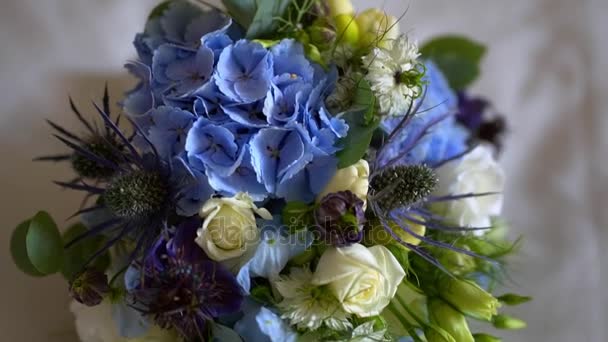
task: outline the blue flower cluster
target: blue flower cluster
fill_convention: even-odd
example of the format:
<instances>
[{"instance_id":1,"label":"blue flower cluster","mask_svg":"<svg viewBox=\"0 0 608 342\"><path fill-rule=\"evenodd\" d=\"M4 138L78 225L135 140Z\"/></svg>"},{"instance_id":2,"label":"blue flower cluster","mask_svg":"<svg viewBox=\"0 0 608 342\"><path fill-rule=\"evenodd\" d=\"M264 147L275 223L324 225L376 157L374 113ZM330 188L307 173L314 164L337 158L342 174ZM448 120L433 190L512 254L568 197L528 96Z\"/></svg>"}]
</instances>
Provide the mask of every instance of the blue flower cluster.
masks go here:
<instances>
[{"instance_id":1,"label":"blue flower cluster","mask_svg":"<svg viewBox=\"0 0 608 342\"><path fill-rule=\"evenodd\" d=\"M336 170L336 141L347 135L348 127L344 121L331 115L325 105L325 100L333 90L337 77L336 71L327 71L307 59L302 46L294 40L285 39L268 49L256 42L242 39L230 21L214 11L205 12L184 2L176 2L159 18L151 20L145 32L139 35L135 42L141 61L129 63L126 67L141 80L136 88L128 93L123 107L141 128L145 138L152 142L163 159L171 161L181 159L180 165L197 178L196 186L185 189L180 207L182 214L189 214L213 193L232 195L238 192L248 192L256 201L275 196L291 200L311 201L324 187Z\"/></svg>"}]
</instances>

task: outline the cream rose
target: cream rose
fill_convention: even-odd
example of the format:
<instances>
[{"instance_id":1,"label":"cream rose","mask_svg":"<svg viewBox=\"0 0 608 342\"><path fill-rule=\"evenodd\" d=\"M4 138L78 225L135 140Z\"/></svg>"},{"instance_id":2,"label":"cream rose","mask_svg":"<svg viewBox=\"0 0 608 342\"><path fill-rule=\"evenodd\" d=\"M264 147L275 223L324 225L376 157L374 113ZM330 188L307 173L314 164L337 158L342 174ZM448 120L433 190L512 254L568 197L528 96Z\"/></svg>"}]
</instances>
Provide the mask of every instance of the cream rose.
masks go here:
<instances>
[{"instance_id":1,"label":"cream rose","mask_svg":"<svg viewBox=\"0 0 608 342\"><path fill-rule=\"evenodd\" d=\"M317 201L319 201L329 194L341 191L345 191L349 190L362 200L366 202L369 185L369 177L370 171L368 162L362 159L355 164L337 171L333 177L321 193L317 196Z\"/></svg>"},{"instance_id":2,"label":"cream rose","mask_svg":"<svg viewBox=\"0 0 608 342\"><path fill-rule=\"evenodd\" d=\"M212 260L221 261L238 258L253 250L259 241L259 232L256 224L255 213L263 218L269 220L273 218L266 209L256 207L251 197L244 193L240 193L230 198L212 198L206 202L200 212L200 216L204 219L203 225L197 232L196 242Z\"/></svg>"},{"instance_id":3,"label":"cream rose","mask_svg":"<svg viewBox=\"0 0 608 342\"><path fill-rule=\"evenodd\" d=\"M404 270L388 249L383 246L375 246L368 248L360 244L355 244L348 247L336 248L329 248L321 257L313 277L313 285L326 285L333 294L340 302L346 312L354 314L360 317L368 317L380 314L394 296L405 275Z\"/></svg>"},{"instance_id":4,"label":"cream rose","mask_svg":"<svg viewBox=\"0 0 608 342\"><path fill-rule=\"evenodd\" d=\"M473 193L503 192L505 177L502 169L493 157L491 147L484 145L480 145L462 158L448 163L436 170L439 181L434 196L462 195ZM460 200L443 202L434 206L434 210L443 214L448 221L463 227L491 227L491 217L501 214L503 199L501 194L491 195L465 198Z\"/></svg>"}]
</instances>

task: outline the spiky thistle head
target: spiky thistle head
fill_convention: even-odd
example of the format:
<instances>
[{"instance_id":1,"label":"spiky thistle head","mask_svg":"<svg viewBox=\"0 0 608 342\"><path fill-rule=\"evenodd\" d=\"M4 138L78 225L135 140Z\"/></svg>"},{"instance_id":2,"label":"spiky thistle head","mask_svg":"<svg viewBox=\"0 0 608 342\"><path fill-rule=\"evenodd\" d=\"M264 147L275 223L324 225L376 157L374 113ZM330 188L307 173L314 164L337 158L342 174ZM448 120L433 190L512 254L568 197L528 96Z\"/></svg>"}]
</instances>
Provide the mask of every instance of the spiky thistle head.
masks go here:
<instances>
[{"instance_id":1,"label":"spiky thistle head","mask_svg":"<svg viewBox=\"0 0 608 342\"><path fill-rule=\"evenodd\" d=\"M114 175L115 171L113 168L86 157L76 152L72 154L71 161L72 167L77 174L83 178L104 180L110 178ZM116 163L120 162L120 152L123 148L115 139L111 138L110 139L99 136L93 136L90 140L82 145L82 148L88 150L93 154L111 162Z\"/></svg>"},{"instance_id":2,"label":"spiky thistle head","mask_svg":"<svg viewBox=\"0 0 608 342\"><path fill-rule=\"evenodd\" d=\"M244 299L241 289L234 275L220 264L205 258L199 246L195 242L196 232L200 225L199 220L191 219L184 222L176 228L175 235L168 240L161 236L151 253L144 260L139 268L141 272L141 280L131 292L136 306L141 308L142 313L154 320L156 324L165 329L174 329L187 341L204 341L210 321L219 316L238 312Z\"/></svg>"},{"instance_id":3,"label":"spiky thistle head","mask_svg":"<svg viewBox=\"0 0 608 342\"><path fill-rule=\"evenodd\" d=\"M108 185L103 196L105 204L116 216L126 218L143 218L152 216L162 210L168 199L169 191L169 186L166 181L159 173L141 170L137 170L114 178Z\"/></svg>"},{"instance_id":4,"label":"spiky thistle head","mask_svg":"<svg viewBox=\"0 0 608 342\"><path fill-rule=\"evenodd\" d=\"M372 178L370 186L372 194L382 209L389 211L397 208L410 206L423 200L432 193L436 186L438 181L436 174L431 168L425 165L401 165L386 169Z\"/></svg>"},{"instance_id":5,"label":"spiky thistle head","mask_svg":"<svg viewBox=\"0 0 608 342\"><path fill-rule=\"evenodd\" d=\"M102 130L92 121L85 119L70 97L70 105L73 112L77 118L86 130L84 134L78 134L71 132L57 124L47 119L48 124L56 131L55 137L72 149L71 153L49 156L45 156L34 159L40 161L49 161L58 162L65 161L70 162L71 166L78 176L77 180L88 179L100 181L105 181L111 178L115 173L117 169L116 165L124 161L124 144L115 133L107 126ZM110 106L108 90L106 86L103 97L103 113L110 119ZM119 116L113 124L118 126L119 120Z\"/></svg>"}]
</instances>

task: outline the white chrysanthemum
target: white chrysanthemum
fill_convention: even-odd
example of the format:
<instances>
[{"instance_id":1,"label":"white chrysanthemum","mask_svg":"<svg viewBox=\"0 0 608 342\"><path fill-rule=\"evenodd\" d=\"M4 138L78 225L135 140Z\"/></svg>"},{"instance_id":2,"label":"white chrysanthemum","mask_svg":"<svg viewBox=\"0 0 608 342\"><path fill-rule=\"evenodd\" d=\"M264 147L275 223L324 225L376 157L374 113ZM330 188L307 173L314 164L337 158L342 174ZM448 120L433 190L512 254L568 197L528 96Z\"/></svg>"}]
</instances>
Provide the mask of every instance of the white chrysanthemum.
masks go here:
<instances>
[{"instance_id":1,"label":"white chrysanthemum","mask_svg":"<svg viewBox=\"0 0 608 342\"><path fill-rule=\"evenodd\" d=\"M416 43L408 40L407 36L403 35L392 41L387 41L383 48L377 47L368 55L363 57L363 61L368 70L366 78L370 83L372 89L379 103L381 114L395 116L400 115L404 115L415 99L421 95L422 91L421 78L423 74L422 65L418 60L420 54Z\"/></svg>"},{"instance_id":2,"label":"white chrysanthemum","mask_svg":"<svg viewBox=\"0 0 608 342\"><path fill-rule=\"evenodd\" d=\"M316 330L321 327L323 324L330 329L337 331L344 331L352 328L351 324L348 320L349 314L344 311L336 298L328 291L324 287L316 286L311 284L313 273L307 268L293 268L288 276L283 276L280 280L275 283L276 288L283 297L283 301L277 305L283 314L282 318L289 320L292 325L296 325L300 329Z\"/></svg>"}]
</instances>

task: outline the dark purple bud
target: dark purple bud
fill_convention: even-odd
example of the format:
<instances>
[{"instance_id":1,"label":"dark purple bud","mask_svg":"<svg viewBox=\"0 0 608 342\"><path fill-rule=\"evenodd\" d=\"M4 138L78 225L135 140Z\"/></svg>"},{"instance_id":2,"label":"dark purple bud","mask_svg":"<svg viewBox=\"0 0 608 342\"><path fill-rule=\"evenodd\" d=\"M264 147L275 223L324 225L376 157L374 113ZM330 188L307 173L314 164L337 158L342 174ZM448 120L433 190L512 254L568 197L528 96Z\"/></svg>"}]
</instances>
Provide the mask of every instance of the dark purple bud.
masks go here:
<instances>
[{"instance_id":1,"label":"dark purple bud","mask_svg":"<svg viewBox=\"0 0 608 342\"><path fill-rule=\"evenodd\" d=\"M494 145L497 151L500 152L502 145L502 137L507 128L506 120L501 116L491 112L492 105L488 101L482 98L475 97L471 97L462 92L458 94L458 111L457 118L458 122L467 128L470 132L473 139L488 142Z\"/></svg>"},{"instance_id":2,"label":"dark purple bud","mask_svg":"<svg viewBox=\"0 0 608 342\"><path fill-rule=\"evenodd\" d=\"M70 284L69 292L75 300L87 306L95 306L100 304L103 300L103 298L111 292L111 288L108 283L108 279L106 274L100 271L93 269L86 269L76 277Z\"/></svg>"},{"instance_id":3,"label":"dark purple bud","mask_svg":"<svg viewBox=\"0 0 608 342\"><path fill-rule=\"evenodd\" d=\"M321 235L321 239L327 243L338 247L345 246L360 242L363 237L363 227L365 220L365 215L363 207L364 202L353 193L349 191L340 191L342 192L332 193L324 197L315 211L315 219L317 228Z\"/></svg>"}]
</instances>

